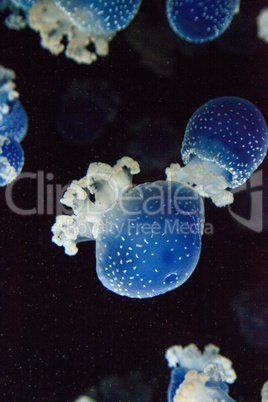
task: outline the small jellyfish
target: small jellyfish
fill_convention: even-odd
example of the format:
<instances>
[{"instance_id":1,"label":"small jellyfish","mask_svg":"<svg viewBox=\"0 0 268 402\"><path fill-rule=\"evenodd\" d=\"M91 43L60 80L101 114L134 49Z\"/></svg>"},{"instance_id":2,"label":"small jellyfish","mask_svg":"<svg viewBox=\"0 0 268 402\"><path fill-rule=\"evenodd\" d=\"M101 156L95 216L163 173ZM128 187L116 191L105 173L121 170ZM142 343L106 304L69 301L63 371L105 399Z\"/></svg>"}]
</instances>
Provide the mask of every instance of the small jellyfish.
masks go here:
<instances>
[{"instance_id":1,"label":"small jellyfish","mask_svg":"<svg viewBox=\"0 0 268 402\"><path fill-rule=\"evenodd\" d=\"M7 136L0 135L0 186L2 187L7 185L14 181L20 173L24 163L24 156L22 148L19 143L10 138L6 137Z\"/></svg>"},{"instance_id":2,"label":"small jellyfish","mask_svg":"<svg viewBox=\"0 0 268 402\"><path fill-rule=\"evenodd\" d=\"M4 68L3 66L0 66L0 135L4 135L18 142L22 141L26 134L28 126L28 120L27 115L23 107L18 99L19 94L15 89L15 85L13 81L15 78L15 74L12 70Z\"/></svg>"},{"instance_id":3,"label":"small jellyfish","mask_svg":"<svg viewBox=\"0 0 268 402\"><path fill-rule=\"evenodd\" d=\"M227 383L232 384L236 379L236 374L232 367L232 362L227 358L219 354L219 348L214 345L210 344L206 346L202 354L196 346L197 345L191 344L185 347L179 346L170 347L166 352L166 357L168 364L172 369L171 376L167 397L168 402L229 402L234 401L228 394L229 388Z\"/></svg>"},{"instance_id":4,"label":"small jellyfish","mask_svg":"<svg viewBox=\"0 0 268 402\"><path fill-rule=\"evenodd\" d=\"M181 151L183 161L186 166L182 168L177 164L173 164L166 171L168 178L193 185L202 197L210 197L216 206L223 206L233 202L233 194L225 188L234 188L242 185L261 164L267 152L268 140L268 131L266 123L261 113L256 106L247 100L237 97L227 96L210 100L199 108L190 119L187 125Z\"/></svg>"},{"instance_id":5,"label":"small jellyfish","mask_svg":"<svg viewBox=\"0 0 268 402\"><path fill-rule=\"evenodd\" d=\"M57 217L52 229L53 234L52 241L59 246L64 246L66 255L74 255L77 251L76 244L82 241L96 240L96 260L98 277L105 287L120 295L135 298L144 298L153 297L167 292L178 287L188 279L196 267L200 254L204 214L202 199L194 189L186 185L176 182L161 181L141 184L133 188L131 187L132 175L139 173L139 165L132 158L124 157L113 167L102 163L91 163L88 169L87 176L77 181L73 181L60 202L72 208L74 213L72 216L62 215ZM88 194L95 195L95 202L91 201Z\"/></svg>"},{"instance_id":6,"label":"small jellyfish","mask_svg":"<svg viewBox=\"0 0 268 402\"><path fill-rule=\"evenodd\" d=\"M26 113L23 107L17 98L19 95L15 89L15 85L13 81L15 78L15 73L11 70L0 66L0 187L5 186L15 180L22 168L24 163L24 156L23 151L19 143L24 137L26 133L28 125L28 121Z\"/></svg>"},{"instance_id":7,"label":"small jellyfish","mask_svg":"<svg viewBox=\"0 0 268 402\"><path fill-rule=\"evenodd\" d=\"M230 25L235 13L239 12L240 0L171 0L167 0L166 7L166 12L169 23L174 32L183 39L190 42L199 43L210 41L215 39L223 33Z\"/></svg>"},{"instance_id":8,"label":"small jellyfish","mask_svg":"<svg viewBox=\"0 0 268 402\"><path fill-rule=\"evenodd\" d=\"M91 1L85 0L55 0L55 4L63 11L67 14L74 23L77 26L81 29L89 32L94 35L102 35L113 34L125 28L133 19L137 13L141 3L141 0L127 0L129 1L121 0L109 1L95 0Z\"/></svg>"},{"instance_id":9,"label":"small jellyfish","mask_svg":"<svg viewBox=\"0 0 268 402\"><path fill-rule=\"evenodd\" d=\"M96 60L98 56L106 56L109 52L109 43L114 37L114 33L98 34L94 34L76 24L75 20L70 17L74 14L63 11L63 7L59 7L53 0L41 0L32 6L29 11L28 22L30 27L34 30L40 32L42 47L48 49L52 54L57 55L65 51L65 56L79 63L86 64L90 64ZM71 2L65 2L66 8ZM65 39L67 43L65 47Z\"/></svg>"},{"instance_id":10,"label":"small jellyfish","mask_svg":"<svg viewBox=\"0 0 268 402\"><path fill-rule=\"evenodd\" d=\"M20 101L16 98L9 106L9 112L3 115L2 119L0 121L0 134L5 135L13 139L18 142L22 141L26 134L28 126L28 120L27 115Z\"/></svg>"}]
</instances>

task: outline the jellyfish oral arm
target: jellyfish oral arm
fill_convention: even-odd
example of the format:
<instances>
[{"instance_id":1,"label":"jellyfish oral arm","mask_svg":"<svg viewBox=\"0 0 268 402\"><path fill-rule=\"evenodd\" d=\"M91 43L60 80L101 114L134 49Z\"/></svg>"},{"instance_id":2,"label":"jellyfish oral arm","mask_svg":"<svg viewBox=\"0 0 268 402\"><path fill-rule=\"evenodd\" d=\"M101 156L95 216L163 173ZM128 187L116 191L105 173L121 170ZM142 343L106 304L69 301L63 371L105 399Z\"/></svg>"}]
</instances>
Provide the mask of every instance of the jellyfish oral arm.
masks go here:
<instances>
[{"instance_id":1,"label":"jellyfish oral arm","mask_svg":"<svg viewBox=\"0 0 268 402\"><path fill-rule=\"evenodd\" d=\"M180 182L195 186L195 190L203 197L211 198L215 205L219 207L225 206L232 203L234 199L233 194L227 190L228 184L226 180L227 172L216 164L209 161L201 161L197 156L189 163L183 167L178 164L171 164L166 170L166 174L167 180Z\"/></svg>"},{"instance_id":2,"label":"jellyfish oral arm","mask_svg":"<svg viewBox=\"0 0 268 402\"><path fill-rule=\"evenodd\" d=\"M76 244L85 241L94 240L98 237L98 233L103 215L113 204L123 192L131 186L132 182L132 175L139 173L139 165L132 158L124 157L119 160L116 165L112 167L104 163L94 163L90 164L86 176L78 181L74 180L69 187L61 200L61 203L72 209L74 213L73 215L63 215L57 216L55 223L51 229L53 233L52 241L59 246L63 246L67 255L75 255L78 250ZM89 199L90 195L95 198L94 202Z\"/></svg>"}]
</instances>

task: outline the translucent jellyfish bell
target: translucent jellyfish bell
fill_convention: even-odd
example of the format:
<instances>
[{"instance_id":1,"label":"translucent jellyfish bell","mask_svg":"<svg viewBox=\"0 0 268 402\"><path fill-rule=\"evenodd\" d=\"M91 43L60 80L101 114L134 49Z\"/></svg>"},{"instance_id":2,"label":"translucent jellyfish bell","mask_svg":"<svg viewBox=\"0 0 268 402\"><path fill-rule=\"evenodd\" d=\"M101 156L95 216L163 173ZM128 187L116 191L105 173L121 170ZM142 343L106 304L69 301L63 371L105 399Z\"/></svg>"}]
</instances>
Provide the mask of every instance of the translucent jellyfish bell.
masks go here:
<instances>
[{"instance_id":1,"label":"translucent jellyfish bell","mask_svg":"<svg viewBox=\"0 0 268 402\"><path fill-rule=\"evenodd\" d=\"M197 345L191 344L185 347L179 346L170 347L166 352L166 357L168 364L172 369L170 382L167 397L168 402L229 402L234 401L228 394L229 389L227 383L230 384L236 380L236 374L232 367L232 362L227 358L219 354L219 348L214 345L210 344L206 346L202 354L196 346Z\"/></svg>"},{"instance_id":2,"label":"translucent jellyfish bell","mask_svg":"<svg viewBox=\"0 0 268 402\"><path fill-rule=\"evenodd\" d=\"M141 0L131 0L127 1L123 0L108 1L96 0L91 1L87 0L55 0L55 4L61 8L79 28L90 32L96 35L115 33L125 28L130 23L137 13L141 3Z\"/></svg>"},{"instance_id":3,"label":"translucent jellyfish bell","mask_svg":"<svg viewBox=\"0 0 268 402\"><path fill-rule=\"evenodd\" d=\"M16 141L20 142L25 136L27 131L28 125L28 120L27 115L21 103L18 99L19 95L15 89L15 85L13 81L15 78L15 74L13 71L2 66L0 66L0 135L4 135Z\"/></svg>"},{"instance_id":4,"label":"translucent jellyfish bell","mask_svg":"<svg viewBox=\"0 0 268 402\"><path fill-rule=\"evenodd\" d=\"M172 29L178 36L190 42L200 43L213 40L222 34L230 25L234 15L239 11L240 0L205 0L201 1L197 0L167 0L166 7L167 18Z\"/></svg>"},{"instance_id":5,"label":"translucent jellyfish bell","mask_svg":"<svg viewBox=\"0 0 268 402\"><path fill-rule=\"evenodd\" d=\"M8 136L10 138L12 138L18 142L22 141L26 134L28 126L28 120L27 115L20 101L17 99L11 103L9 107L9 111L7 114L3 114L3 118L0 121L0 134Z\"/></svg>"},{"instance_id":6,"label":"translucent jellyfish bell","mask_svg":"<svg viewBox=\"0 0 268 402\"><path fill-rule=\"evenodd\" d=\"M73 209L74 215L70 216L57 216L56 222L52 228L53 236L52 240L59 246L64 246L66 254L73 255L77 252L76 244L82 241L91 240L96 240L96 252L97 274L104 286L117 294L135 298L144 298L153 297L176 288L186 281L195 269L200 255L201 240L204 216L203 203L201 198L195 190L188 186L175 182L160 181L152 183L145 183L131 188L131 175L139 173L139 164L130 158L124 157L113 167L100 163L94 163L89 166L87 176L78 181L73 181L71 185L66 192L61 202ZM90 201L88 193L94 194L95 202Z\"/></svg>"},{"instance_id":7,"label":"translucent jellyfish bell","mask_svg":"<svg viewBox=\"0 0 268 402\"><path fill-rule=\"evenodd\" d=\"M200 107L193 115L188 122L185 133L181 151L183 161L186 166L182 168L178 165L172 165L166 170L169 180L176 180L194 185L199 194L205 197L210 197L217 206L223 206L229 204L233 201L233 195L225 188L234 188L244 183L259 166L267 153L268 139L268 131L266 123L261 113L256 106L243 98L226 96L211 100Z\"/></svg>"},{"instance_id":8,"label":"translucent jellyfish bell","mask_svg":"<svg viewBox=\"0 0 268 402\"><path fill-rule=\"evenodd\" d=\"M128 22L133 18L138 9L140 2L139 0L125 2L122 0L104 2L98 1L71 0L67 1L41 0L32 6L30 10L28 19L30 27L36 31L40 32L42 46L48 49L52 54L57 55L64 51L66 56L72 59L78 63L90 64L96 60L98 56L106 56L109 52L109 43L115 35L116 30L123 29Z\"/></svg>"},{"instance_id":9,"label":"translucent jellyfish bell","mask_svg":"<svg viewBox=\"0 0 268 402\"><path fill-rule=\"evenodd\" d=\"M19 143L10 138L6 137L7 136L0 135L0 186L2 187L7 185L14 181L20 173L24 163L24 156L23 151Z\"/></svg>"},{"instance_id":10,"label":"translucent jellyfish bell","mask_svg":"<svg viewBox=\"0 0 268 402\"><path fill-rule=\"evenodd\" d=\"M15 89L15 84L13 81L15 78L15 72L0 65L0 186L5 186L12 182L19 175L24 163L24 156L23 151L19 143L24 137L26 133L28 125L28 121L26 113L18 98L19 94Z\"/></svg>"}]
</instances>

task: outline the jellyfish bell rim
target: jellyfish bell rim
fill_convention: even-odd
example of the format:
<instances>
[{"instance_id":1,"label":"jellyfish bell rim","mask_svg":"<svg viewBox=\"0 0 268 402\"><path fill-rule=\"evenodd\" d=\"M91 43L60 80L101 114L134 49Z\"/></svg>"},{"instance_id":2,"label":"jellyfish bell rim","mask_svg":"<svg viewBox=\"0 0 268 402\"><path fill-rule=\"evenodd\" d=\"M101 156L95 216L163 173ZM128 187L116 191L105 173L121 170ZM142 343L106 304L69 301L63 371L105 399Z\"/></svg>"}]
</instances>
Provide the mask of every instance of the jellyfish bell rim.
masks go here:
<instances>
[{"instance_id":1,"label":"jellyfish bell rim","mask_svg":"<svg viewBox=\"0 0 268 402\"><path fill-rule=\"evenodd\" d=\"M181 154L184 165L193 164L195 158L199 158L200 161L206 163L207 167L209 167L208 171L214 171L218 172L222 169L222 176L225 178L229 188L235 188L246 182L263 161L267 153L268 145L268 129L266 121L261 112L256 105L247 99L237 96L230 96L226 95L211 99L204 103L199 107L196 110L192 115L189 120L186 127L181 150ZM212 158L209 158L206 154L206 149L201 151L193 147L187 150L185 148L186 137L190 137L191 127L196 116L202 112L206 108L219 101L226 104L238 102L245 106L247 106L254 109L257 114L260 121L265 130L266 138L265 149L263 153L263 158L258 161L242 178L236 168L233 168L224 163L221 163L219 159L219 154Z\"/></svg>"},{"instance_id":2,"label":"jellyfish bell rim","mask_svg":"<svg viewBox=\"0 0 268 402\"><path fill-rule=\"evenodd\" d=\"M177 6L177 14L175 19L173 14L174 12L174 3L186 3L185 0L175 2L175 0L166 0L166 13L169 25L176 35L180 38L190 43L198 44L202 44L213 41L222 35L228 29L232 22L235 15L239 13L241 0L232 0L233 5L230 0L229 0L230 6L230 10L225 13L226 18L220 27L216 26L215 25L212 30L210 27L202 27L202 29L198 31L192 30L191 29L194 25L194 20L187 22L189 23L183 27L181 22L175 21L178 17L179 13ZM190 33L193 36L189 36Z\"/></svg>"}]
</instances>

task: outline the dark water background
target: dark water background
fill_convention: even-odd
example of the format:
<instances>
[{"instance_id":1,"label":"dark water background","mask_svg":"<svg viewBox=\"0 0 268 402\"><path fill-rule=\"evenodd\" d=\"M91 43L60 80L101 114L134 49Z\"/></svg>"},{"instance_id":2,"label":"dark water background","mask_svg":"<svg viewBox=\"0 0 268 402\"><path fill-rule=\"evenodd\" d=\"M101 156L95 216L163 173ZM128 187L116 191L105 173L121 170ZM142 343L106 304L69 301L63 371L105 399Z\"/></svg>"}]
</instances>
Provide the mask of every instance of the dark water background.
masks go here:
<instances>
[{"instance_id":1,"label":"dark water background","mask_svg":"<svg viewBox=\"0 0 268 402\"><path fill-rule=\"evenodd\" d=\"M125 376L134 371L139 371L153 391L153 401L166 401L169 372L164 356L166 348L174 344L196 343L201 349L210 342L220 347L223 354L232 360L239 379L231 387L231 396L238 401L259 402L261 386L268 377L268 254L267 250L268 210L268 159L262 164L263 178L262 194L264 202L263 231L258 233L246 228L230 215L228 208L217 209L209 200L205 201L206 219L213 227L213 235L204 235L200 261L192 276L181 288L153 299L135 300L121 297L105 289L96 277L94 242L80 244L76 257L69 257L51 242L50 226L54 223L57 203L56 189L84 176L90 161L100 161L113 164L124 155L134 156L138 146L142 170L135 183L164 179L164 166L170 162L181 161L179 152L187 120L201 104L217 96L231 95L244 97L253 102L268 120L268 45L256 38L256 16L267 3L263 1L242 1L240 14L235 18L231 27L222 37L206 45L191 45L181 41L173 34L166 20L164 2L144 0L139 14L131 25L110 43L110 55L89 66L79 65L63 56L55 57L40 46L38 35L29 29L17 32L0 25L1 64L15 71L17 88L29 117L29 131L23 143L26 158L23 172L31 172L33 177L18 181L12 191L12 201L21 209L39 208L39 213L21 215L11 210L6 200L6 188L0 190L0 248L2 324L2 401L70 401L104 378L111 375ZM74 78L86 82L107 82L105 93L115 111L102 133L90 143L76 146L60 136L58 125L63 97ZM164 120L169 130L168 138L163 130L154 137L154 133L140 135L139 125L145 119L147 126L156 119ZM250 193L238 194L232 208L238 215L248 216ZM146 158L157 159L153 171ZM37 171L41 188L37 192ZM129 402L140 401L129 396Z\"/></svg>"}]
</instances>

